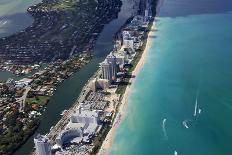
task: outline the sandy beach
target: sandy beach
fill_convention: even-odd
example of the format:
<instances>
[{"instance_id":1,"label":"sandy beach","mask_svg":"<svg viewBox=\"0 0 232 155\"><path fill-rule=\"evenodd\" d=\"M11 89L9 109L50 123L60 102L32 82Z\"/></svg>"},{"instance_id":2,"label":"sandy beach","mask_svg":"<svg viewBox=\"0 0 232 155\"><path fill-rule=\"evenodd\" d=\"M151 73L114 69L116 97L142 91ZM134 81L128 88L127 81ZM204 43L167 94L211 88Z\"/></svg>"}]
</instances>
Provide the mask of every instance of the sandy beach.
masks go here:
<instances>
[{"instance_id":1,"label":"sandy beach","mask_svg":"<svg viewBox=\"0 0 232 155\"><path fill-rule=\"evenodd\" d=\"M132 85L128 85L123 96L122 102L119 108L119 111L114 122L112 127L108 133L98 153L98 155L104 155L108 154L112 144L113 139L115 135L115 133L120 123L124 117L126 113L126 110L128 102L128 98L130 94L131 90L131 88L135 79L135 78L131 78L130 81L132 84ZM146 57L151 45L151 36L154 36L155 31L155 22L154 20L152 28L148 35L146 47L136 67L132 73L132 75L136 76L139 72L143 65Z\"/></svg>"}]
</instances>

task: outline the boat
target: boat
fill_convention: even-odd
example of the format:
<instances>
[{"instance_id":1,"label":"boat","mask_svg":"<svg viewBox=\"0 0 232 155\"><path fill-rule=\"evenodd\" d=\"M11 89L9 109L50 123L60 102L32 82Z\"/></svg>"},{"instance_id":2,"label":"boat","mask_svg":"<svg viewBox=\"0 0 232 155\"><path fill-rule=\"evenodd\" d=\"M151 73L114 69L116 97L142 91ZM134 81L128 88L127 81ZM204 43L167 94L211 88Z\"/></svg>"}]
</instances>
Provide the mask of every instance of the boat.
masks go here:
<instances>
[{"instance_id":1,"label":"boat","mask_svg":"<svg viewBox=\"0 0 232 155\"><path fill-rule=\"evenodd\" d=\"M53 125L50 129L50 132L54 127Z\"/></svg>"},{"instance_id":2,"label":"boat","mask_svg":"<svg viewBox=\"0 0 232 155\"><path fill-rule=\"evenodd\" d=\"M166 119L167 118L163 119L163 124L162 122L163 126L162 124L163 128L165 125Z\"/></svg>"},{"instance_id":3,"label":"boat","mask_svg":"<svg viewBox=\"0 0 232 155\"><path fill-rule=\"evenodd\" d=\"M67 110L63 110L60 115L63 116L66 111L67 113Z\"/></svg>"},{"instance_id":4,"label":"boat","mask_svg":"<svg viewBox=\"0 0 232 155\"><path fill-rule=\"evenodd\" d=\"M202 113L201 112L201 109L198 109L198 114Z\"/></svg>"}]
</instances>

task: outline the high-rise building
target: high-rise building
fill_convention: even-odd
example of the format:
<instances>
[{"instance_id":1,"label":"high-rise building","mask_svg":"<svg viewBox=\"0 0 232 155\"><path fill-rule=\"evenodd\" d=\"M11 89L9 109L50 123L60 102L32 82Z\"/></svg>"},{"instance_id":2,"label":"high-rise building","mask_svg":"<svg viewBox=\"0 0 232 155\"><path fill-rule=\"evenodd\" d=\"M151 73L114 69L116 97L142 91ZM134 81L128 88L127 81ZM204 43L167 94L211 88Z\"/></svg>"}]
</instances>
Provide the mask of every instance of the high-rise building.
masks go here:
<instances>
[{"instance_id":1,"label":"high-rise building","mask_svg":"<svg viewBox=\"0 0 232 155\"><path fill-rule=\"evenodd\" d=\"M35 146L36 150L36 155L51 155L51 146L49 142L48 143L48 138L45 136L38 134L34 139Z\"/></svg>"},{"instance_id":2,"label":"high-rise building","mask_svg":"<svg viewBox=\"0 0 232 155\"><path fill-rule=\"evenodd\" d=\"M102 78L105 79L109 80L110 83L112 80L113 75L112 77L113 73L112 75L112 67L110 63L109 64L106 60L100 64L101 66L102 74Z\"/></svg>"},{"instance_id":3,"label":"high-rise building","mask_svg":"<svg viewBox=\"0 0 232 155\"><path fill-rule=\"evenodd\" d=\"M133 36L133 32L129 31L123 31L123 44L125 48L128 48L134 50L134 38L131 36Z\"/></svg>"},{"instance_id":4,"label":"high-rise building","mask_svg":"<svg viewBox=\"0 0 232 155\"><path fill-rule=\"evenodd\" d=\"M145 18L148 18L149 14L149 10L147 8L145 11Z\"/></svg>"},{"instance_id":5,"label":"high-rise building","mask_svg":"<svg viewBox=\"0 0 232 155\"><path fill-rule=\"evenodd\" d=\"M134 47L134 42L133 38L127 38L123 40L123 44L125 47L126 48L132 49L133 51Z\"/></svg>"},{"instance_id":6,"label":"high-rise building","mask_svg":"<svg viewBox=\"0 0 232 155\"><path fill-rule=\"evenodd\" d=\"M109 80L109 82L112 82L112 79L116 78L117 74L117 62L116 57L112 54L114 53L110 53L106 58L106 60L100 64L102 72L102 78L105 79Z\"/></svg>"},{"instance_id":7,"label":"high-rise building","mask_svg":"<svg viewBox=\"0 0 232 155\"><path fill-rule=\"evenodd\" d=\"M110 78L115 77L116 77L117 73L117 69L116 58L113 54L112 51L106 58L107 62L112 65L111 66L112 77Z\"/></svg>"},{"instance_id":8,"label":"high-rise building","mask_svg":"<svg viewBox=\"0 0 232 155\"><path fill-rule=\"evenodd\" d=\"M99 89L106 90L108 87L109 89L109 84L108 80L104 79L98 79L97 78L93 79L90 83L90 86L91 90L95 92Z\"/></svg>"}]
</instances>

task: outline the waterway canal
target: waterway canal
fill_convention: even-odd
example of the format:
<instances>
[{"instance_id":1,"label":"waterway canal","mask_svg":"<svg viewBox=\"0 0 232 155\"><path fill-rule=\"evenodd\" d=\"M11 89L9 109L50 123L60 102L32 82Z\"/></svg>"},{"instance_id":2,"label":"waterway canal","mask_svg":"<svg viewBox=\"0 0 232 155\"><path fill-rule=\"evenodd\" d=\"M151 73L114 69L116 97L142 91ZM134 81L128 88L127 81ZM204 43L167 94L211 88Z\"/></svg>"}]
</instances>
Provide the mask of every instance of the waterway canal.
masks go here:
<instances>
[{"instance_id":1,"label":"waterway canal","mask_svg":"<svg viewBox=\"0 0 232 155\"><path fill-rule=\"evenodd\" d=\"M57 90L54 95L50 100L48 104L47 108L42 117L42 120L40 125L36 132L37 133L45 134L49 132L49 129L57 123L61 117L60 114L64 109L70 108L78 96L82 88L86 82L93 74L98 68L100 62L102 62L106 56L110 52L113 47L113 37L114 35L126 21L131 15L135 13L136 7L131 4L136 4L138 0L123 0L123 5L117 19L114 20L105 26L98 39L96 45L94 49L93 58L89 64L88 64L79 71L71 76L70 78L65 81L59 86L58 86ZM33 140L33 136L31 136L27 142L17 151L13 154L18 155L24 155L30 153L34 145Z\"/></svg>"}]
</instances>

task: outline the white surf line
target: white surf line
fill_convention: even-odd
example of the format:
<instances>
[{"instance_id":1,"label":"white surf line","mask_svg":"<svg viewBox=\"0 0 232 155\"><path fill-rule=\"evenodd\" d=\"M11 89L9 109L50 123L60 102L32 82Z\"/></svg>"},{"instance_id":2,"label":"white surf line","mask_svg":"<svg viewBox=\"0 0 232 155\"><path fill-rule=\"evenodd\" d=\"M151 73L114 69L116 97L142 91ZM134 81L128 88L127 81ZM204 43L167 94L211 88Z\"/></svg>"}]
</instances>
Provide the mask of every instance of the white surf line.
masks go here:
<instances>
[{"instance_id":1,"label":"white surf line","mask_svg":"<svg viewBox=\"0 0 232 155\"><path fill-rule=\"evenodd\" d=\"M198 107L198 99L199 93L199 89L198 89L196 94L196 98L194 110L194 115L193 113L194 117L196 117L199 112ZM201 113L201 109L199 107L200 111Z\"/></svg>"},{"instance_id":2,"label":"white surf line","mask_svg":"<svg viewBox=\"0 0 232 155\"><path fill-rule=\"evenodd\" d=\"M164 136L167 140L168 136L167 138L166 127L166 120L168 119L164 118L162 124L162 128L164 135Z\"/></svg>"}]
</instances>

